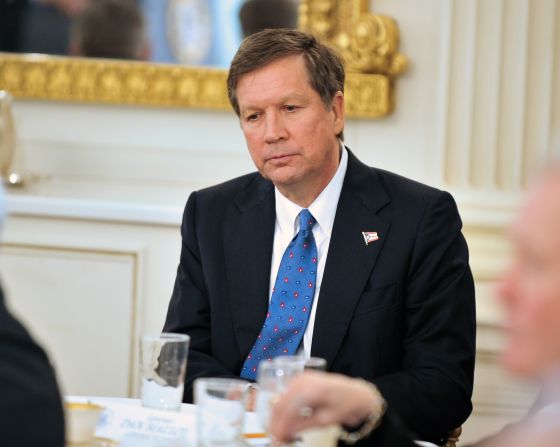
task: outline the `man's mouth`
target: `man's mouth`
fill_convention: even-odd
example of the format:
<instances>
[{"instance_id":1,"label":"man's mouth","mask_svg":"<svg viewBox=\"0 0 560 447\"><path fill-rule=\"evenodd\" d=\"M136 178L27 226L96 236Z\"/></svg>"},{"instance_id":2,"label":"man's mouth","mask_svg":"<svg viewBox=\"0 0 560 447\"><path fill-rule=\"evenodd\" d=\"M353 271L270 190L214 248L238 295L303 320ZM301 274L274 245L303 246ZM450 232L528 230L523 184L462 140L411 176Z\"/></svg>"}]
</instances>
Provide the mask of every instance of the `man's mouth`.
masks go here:
<instances>
[{"instance_id":1,"label":"man's mouth","mask_svg":"<svg viewBox=\"0 0 560 447\"><path fill-rule=\"evenodd\" d=\"M295 155L296 154L286 153L284 154L279 154L272 156L267 159L268 162L274 162L272 163L282 162L287 160Z\"/></svg>"}]
</instances>

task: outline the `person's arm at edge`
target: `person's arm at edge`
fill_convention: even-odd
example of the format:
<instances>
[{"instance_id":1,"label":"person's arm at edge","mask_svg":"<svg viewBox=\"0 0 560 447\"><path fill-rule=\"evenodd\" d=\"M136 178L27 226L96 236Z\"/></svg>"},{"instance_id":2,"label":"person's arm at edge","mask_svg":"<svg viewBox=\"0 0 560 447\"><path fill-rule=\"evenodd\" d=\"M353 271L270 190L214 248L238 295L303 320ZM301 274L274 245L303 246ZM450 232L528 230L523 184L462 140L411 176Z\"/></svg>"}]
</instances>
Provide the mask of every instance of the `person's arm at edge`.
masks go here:
<instances>
[{"instance_id":1,"label":"person's arm at edge","mask_svg":"<svg viewBox=\"0 0 560 447\"><path fill-rule=\"evenodd\" d=\"M61 398L53 369L45 353L32 339L24 327L10 315L5 306L3 294L0 288L0 430L2 434L2 445L16 445L20 447L33 447L39 445L47 447L64 447L64 422Z\"/></svg>"}]
</instances>

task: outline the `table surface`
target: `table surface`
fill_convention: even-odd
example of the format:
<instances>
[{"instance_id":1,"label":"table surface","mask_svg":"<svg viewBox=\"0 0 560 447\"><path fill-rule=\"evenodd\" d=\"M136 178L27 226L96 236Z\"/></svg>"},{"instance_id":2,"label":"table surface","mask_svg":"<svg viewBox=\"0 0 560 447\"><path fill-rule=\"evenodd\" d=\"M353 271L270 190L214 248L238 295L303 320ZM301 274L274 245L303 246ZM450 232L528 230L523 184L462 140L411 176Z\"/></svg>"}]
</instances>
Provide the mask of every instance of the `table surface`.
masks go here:
<instances>
[{"instance_id":1,"label":"table surface","mask_svg":"<svg viewBox=\"0 0 560 447\"><path fill-rule=\"evenodd\" d=\"M258 420L256 413L252 412L246 412L244 420L244 428L243 432L246 437L248 446L269 446L270 442ZM115 404L135 406L141 406L141 400L132 398L107 397L97 396L86 396L66 395L64 401L73 402L88 402L108 406L112 403ZM193 404L188 404L182 403L180 412L181 414L194 415L196 406Z\"/></svg>"},{"instance_id":2,"label":"table surface","mask_svg":"<svg viewBox=\"0 0 560 447\"><path fill-rule=\"evenodd\" d=\"M247 438L248 445L253 446L269 446L270 442L264 433L263 429L259 423L256 413L252 412L246 412L245 416L243 432ZM64 400L75 402L90 402L102 405L111 403L138 406L142 405L140 399L109 397L81 396L66 396ZM180 413L185 414L194 414L195 410L195 405L182 403ZM422 447L439 447L434 444L423 441L415 441L416 444Z\"/></svg>"}]
</instances>

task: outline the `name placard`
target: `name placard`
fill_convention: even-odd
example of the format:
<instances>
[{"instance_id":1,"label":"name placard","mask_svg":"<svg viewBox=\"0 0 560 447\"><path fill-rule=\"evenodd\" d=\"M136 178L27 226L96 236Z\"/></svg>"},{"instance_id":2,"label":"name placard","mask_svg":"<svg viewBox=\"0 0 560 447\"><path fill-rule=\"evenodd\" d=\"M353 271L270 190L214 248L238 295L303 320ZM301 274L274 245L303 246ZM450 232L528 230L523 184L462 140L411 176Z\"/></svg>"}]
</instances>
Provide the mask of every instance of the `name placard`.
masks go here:
<instances>
[{"instance_id":1,"label":"name placard","mask_svg":"<svg viewBox=\"0 0 560 447\"><path fill-rule=\"evenodd\" d=\"M105 409L101 416L96 428L95 437L117 441L124 446L145 446L156 447L192 446L196 445L195 413L188 413L170 412L123 404L104 402Z\"/></svg>"}]
</instances>

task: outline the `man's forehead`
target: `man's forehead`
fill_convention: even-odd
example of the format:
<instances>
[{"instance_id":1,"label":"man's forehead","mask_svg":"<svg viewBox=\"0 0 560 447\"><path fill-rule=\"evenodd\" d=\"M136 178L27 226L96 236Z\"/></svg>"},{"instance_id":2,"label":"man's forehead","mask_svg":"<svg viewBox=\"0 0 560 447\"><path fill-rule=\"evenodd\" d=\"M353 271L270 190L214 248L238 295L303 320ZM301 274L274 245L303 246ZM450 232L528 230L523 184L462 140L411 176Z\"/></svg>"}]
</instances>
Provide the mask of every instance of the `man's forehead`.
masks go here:
<instances>
[{"instance_id":1,"label":"man's forehead","mask_svg":"<svg viewBox=\"0 0 560 447\"><path fill-rule=\"evenodd\" d=\"M308 79L307 75L293 69L294 64L288 60L289 65L273 62L260 68L244 74L240 78L237 84L237 98L241 109L246 108L258 107L262 102L267 102L272 100L279 103L286 101L294 100L301 101L308 100L309 95L313 89ZM301 70L306 70L303 66Z\"/></svg>"},{"instance_id":2,"label":"man's forehead","mask_svg":"<svg viewBox=\"0 0 560 447\"><path fill-rule=\"evenodd\" d=\"M261 76L261 72L254 71L243 75L238 84L238 91L245 93L253 91L257 92L264 91L264 92L287 87L287 79L279 72L277 73L273 72L265 78Z\"/></svg>"},{"instance_id":3,"label":"man's forehead","mask_svg":"<svg viewBox=\"0 0 560 447\"><path fill-rule=\"evenodd\" d=\"M261 83L270 84L274 83L279 84L285 83L288 78L286 74L295 72L305 72L305 80L308 81L307 71L304 60L303 55L299 54L285 56L275 59L240 76L237 83L237 90L241 86L246 87ZM301 80L301 73L298 73L297 79Z\"/></svg>"}]
</instances>

